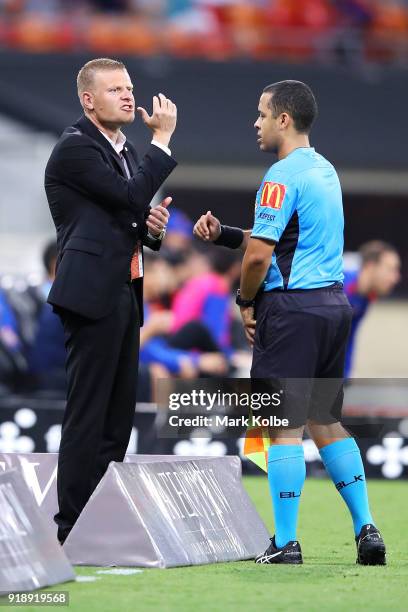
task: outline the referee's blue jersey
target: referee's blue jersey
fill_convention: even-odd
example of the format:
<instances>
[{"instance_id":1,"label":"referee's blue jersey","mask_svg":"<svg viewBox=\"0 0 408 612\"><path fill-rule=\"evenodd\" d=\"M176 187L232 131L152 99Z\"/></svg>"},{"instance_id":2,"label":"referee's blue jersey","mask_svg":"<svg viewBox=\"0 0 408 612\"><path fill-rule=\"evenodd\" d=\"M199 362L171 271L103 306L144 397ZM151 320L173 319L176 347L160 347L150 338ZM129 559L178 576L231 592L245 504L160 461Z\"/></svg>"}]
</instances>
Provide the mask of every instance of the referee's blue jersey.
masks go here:
<instances>
[{"instance_id":1,"label":"referee's blue jersey","mask_svg":"<svg viewBox=\"0 0 408 612\"><path fill-rule=\"evenodd\" d=\"M251 237L273 240L277 243L270 265L261 290L268 291L275 289L312 289L328 286L334 283L343 281L343 241L344 222L341 187L337 174L332 164L310 147L296 149L285 158L277 162L268 170L257 193L254 225Z\"/></svg>"}]
</instances>

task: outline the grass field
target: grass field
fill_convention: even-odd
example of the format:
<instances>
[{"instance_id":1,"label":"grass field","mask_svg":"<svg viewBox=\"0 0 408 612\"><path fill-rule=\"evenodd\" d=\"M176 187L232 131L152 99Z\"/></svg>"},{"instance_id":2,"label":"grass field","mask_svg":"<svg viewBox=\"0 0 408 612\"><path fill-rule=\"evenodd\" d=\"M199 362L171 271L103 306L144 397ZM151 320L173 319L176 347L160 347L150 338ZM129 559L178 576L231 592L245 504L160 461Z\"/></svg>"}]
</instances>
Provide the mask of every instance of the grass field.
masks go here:
<instances>
[{"instance_id":1,"label":"grass field","mask_svg":"<svg viewBox=\"0 0 408 612\"><path fill-rule=\"evenodd\" d=\"M355 547L351 522L343 502L331 483L325 480L310 480L306 483L301 505L298 536L303 550L304 566L269 566L243 562L161 570L145 570L132 575L117 575L97 574L103 568L87 567L76 567L78 576L94 577L97 581L69 583L49 590L67 589L70 594L70 610L81 612L134 612L138 611L171 612L209 612L291 610L349 610L407 610L408 580L408 529L408 485L404 482L369 481L369 490L374 517L383 534L388 550L388 565L384 567L362 567L355 564ZM273 534L273 526L266 478L249 477L244 480L245 486L263 519ZM26 610L45 610L40 607L25 607Z\"/></svg>"}]
</instances>

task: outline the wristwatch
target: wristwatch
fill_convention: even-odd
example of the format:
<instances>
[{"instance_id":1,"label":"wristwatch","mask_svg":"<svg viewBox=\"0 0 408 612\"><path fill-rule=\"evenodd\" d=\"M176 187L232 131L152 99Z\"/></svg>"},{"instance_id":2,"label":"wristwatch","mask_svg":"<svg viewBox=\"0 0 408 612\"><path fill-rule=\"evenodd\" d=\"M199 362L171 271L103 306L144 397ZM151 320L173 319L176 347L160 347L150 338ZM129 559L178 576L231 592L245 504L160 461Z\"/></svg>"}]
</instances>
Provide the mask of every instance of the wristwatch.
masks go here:
<instances>
[{"instance_id":1,"label":"wristwatch","mask_svg":"<svg viewBox=\"0 0 408 612\"><path fill-rule=\"evenodd\" d=\"M159 234L160 235L154 236L148 232L148 234L151 238L155 240L160 240L161 242L164 238L166 234L166 227L164 227Z\"/></svg>"},{"instance_id":2,"label":"wristwatch","mask_svg":"<svg viewBox=\"0 0 408 612\"><path fill-rule=\"evenodd\" d=\"M255 305L255 298L248 300L246 300L242 298L241 297L240 289L237 289L236 296L236 300L235 300L237 305L245 308L252 307Z\"/></svg>"},{"instance_id":3,"label":"wristwatch","mask_svg":"<svg viewBox=\"0 0 408 612\"><path fill-rule=\"evenodd\" d=\"M165 228L167 227L163 227L163 228L160 233L157 237L159 240L163 240L166 234L167 229Z\"/></svg>"}]
</instances>

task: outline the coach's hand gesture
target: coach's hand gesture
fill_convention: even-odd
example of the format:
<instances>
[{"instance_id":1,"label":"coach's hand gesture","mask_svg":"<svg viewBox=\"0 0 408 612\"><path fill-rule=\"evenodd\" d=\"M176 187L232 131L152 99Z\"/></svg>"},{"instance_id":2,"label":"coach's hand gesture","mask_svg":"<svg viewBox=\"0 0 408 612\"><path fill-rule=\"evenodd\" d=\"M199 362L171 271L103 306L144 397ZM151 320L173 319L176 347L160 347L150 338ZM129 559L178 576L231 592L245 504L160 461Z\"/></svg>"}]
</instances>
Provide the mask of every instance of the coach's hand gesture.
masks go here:
<instances>
[{"instance_id":1,"label":"coach's hand gesture","mask_svg":"<svg viewBox=\"0 0 408 612\"><path fill-rule=\"evenodd\" d=\"M170 216L169 212L167 208L172 201L172 197L166 197L160 204L154 208L151 208L146 223L150 234L155 237L159 236L165 228L166 229Z\"/></svg>"},{"instance_id":2,"label":"coach's hand gesture","mask_svg":"<svg viewBox=\"0 0 408 612\"><path fill-rule=\"evenodd\" d=\"M137 110L143 121L153 132L153 139L168 147L171 137L176 128L177 118L177 108L175 104L161 93L153 97L153 111L151 116L143 107L138 107Z\"/></svg>"},{"instance_id":3,"label":"coach's hand gesture","mask_svg":"<svg viewBox=\"0 0 408 612\"><path fill-rule=\"evenodd\" d=\"M221 232L221 226L220 222L216 217L211 214L211 211L207 211L206 215L202 215L196 223L193 230L194 235L204 241L208 241L212 242L216 240L220 236Z\"/></svg>"}]
</instances>

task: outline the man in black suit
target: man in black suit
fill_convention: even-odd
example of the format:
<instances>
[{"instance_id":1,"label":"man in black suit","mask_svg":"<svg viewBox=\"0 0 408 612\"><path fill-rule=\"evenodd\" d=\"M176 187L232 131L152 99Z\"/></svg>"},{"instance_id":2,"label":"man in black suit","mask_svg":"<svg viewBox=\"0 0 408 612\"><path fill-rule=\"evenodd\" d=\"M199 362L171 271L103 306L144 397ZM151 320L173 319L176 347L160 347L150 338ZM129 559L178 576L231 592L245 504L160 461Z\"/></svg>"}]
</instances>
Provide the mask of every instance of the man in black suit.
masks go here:
<instances>
[{"instance_id":1,"label":"man in black suit","mask_svg":"<svg viewBox=\"0 0 408 612\"><path fill-rule=\"evenodd\" d=\"M85 114L74 125L66 129L54 148L45 170L45 189L57 233L58 253L56 276L48 298L63 322L67 355L67 402L62 428L58 472L58 490L59 512L55 517L60 543L64 541L89 498L111 461L122 461L129 441L135 409L139 347L139 329L143 321L143 245L159 250L169 216L167 208L172 198L167 198L153 210L148 204L176 165L167 146L176 127L177 107L161 93L153 98L153 112L151 116L142 107L137 110L145 124L151 129L153 140L144 157L139 162L134 148L120 129L134 120L135 108L132 83L124 65L114 60L96 59L87 63L78 73L78 93Z\"/></svg>"}]
</instances>

